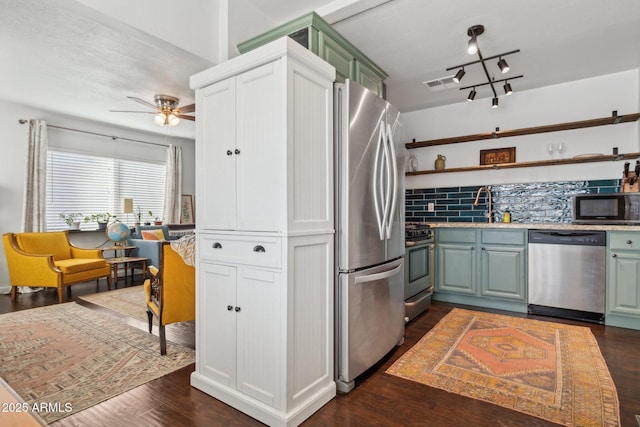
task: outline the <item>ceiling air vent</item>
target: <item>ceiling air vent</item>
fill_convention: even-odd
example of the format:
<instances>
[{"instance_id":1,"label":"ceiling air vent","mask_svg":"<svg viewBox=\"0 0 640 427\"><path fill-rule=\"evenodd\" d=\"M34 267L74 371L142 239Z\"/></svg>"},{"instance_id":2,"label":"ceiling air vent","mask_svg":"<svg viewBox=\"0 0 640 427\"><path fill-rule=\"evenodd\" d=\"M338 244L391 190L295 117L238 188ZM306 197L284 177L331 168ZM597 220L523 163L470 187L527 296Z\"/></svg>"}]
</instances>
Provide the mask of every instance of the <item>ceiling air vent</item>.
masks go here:
<instances>
[{"instance_id":1,"label":"ceiling air vent","mask_svg":"<svg viewBox=\"0 0 640 427\"><path fill-rule=\"evenodd\" d=\"M432 80L423 82L423 86L424 84L431 92L436 92L451 88L455 88L459 87L459 83L456 83L453 79L454 75L450 75L452 76L448 76Z\"/></svg>"}]
</instances>

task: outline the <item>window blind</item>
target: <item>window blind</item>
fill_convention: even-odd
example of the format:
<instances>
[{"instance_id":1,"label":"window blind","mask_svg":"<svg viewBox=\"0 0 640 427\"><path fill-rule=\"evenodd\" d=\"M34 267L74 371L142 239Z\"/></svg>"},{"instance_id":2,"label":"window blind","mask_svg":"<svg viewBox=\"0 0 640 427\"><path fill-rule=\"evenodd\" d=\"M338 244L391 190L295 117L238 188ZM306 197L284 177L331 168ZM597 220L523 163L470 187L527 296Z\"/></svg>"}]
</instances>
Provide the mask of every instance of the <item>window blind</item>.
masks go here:
<instances>
[{"instance_id":1,"label":"window blind","mask_svg":"<svg viewBox=\"0 0 640 427\"><path fill-rule=\"evenodd\" d=\"M117 216L120 221L133 226L137 219L136 213L126 215L123 211L123 198L132 198L134 203L134 211L142 211L142 222L154 221L155 217L162 219L166 173L166 165L162 163L130 160L54 150L49 150L47 156L47 230L62 230L69 227L59 215L63 212L83 213L83 217L99 213L107 213ZM81 221L81 230L93 230L97 228L97 223ZM153 216L149 216L148 211L153 212Z\"/></svg>"}]
</instances>

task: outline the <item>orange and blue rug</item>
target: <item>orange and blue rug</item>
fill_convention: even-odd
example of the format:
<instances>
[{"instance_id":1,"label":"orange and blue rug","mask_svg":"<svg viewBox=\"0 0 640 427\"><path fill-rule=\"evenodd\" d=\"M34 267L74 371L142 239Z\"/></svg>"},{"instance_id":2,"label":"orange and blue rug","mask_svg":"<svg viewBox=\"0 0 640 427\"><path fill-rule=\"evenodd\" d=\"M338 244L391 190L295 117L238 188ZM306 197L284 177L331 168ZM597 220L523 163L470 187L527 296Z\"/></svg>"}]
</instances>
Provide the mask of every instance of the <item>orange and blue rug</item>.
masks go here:
<instances>
[{"instance_id":1,"label":"orange and blue rug","mask_svg":"<svg viewBox=\"0 0 640 427\"><path fill-rule=\"evenodd\" d=\"M414 346L388 369L387 373L464 396L481 400L566 426L620 426L619 404L616 389L596 340L589 328L454 308Z\"/></svg>"}]
</instances>

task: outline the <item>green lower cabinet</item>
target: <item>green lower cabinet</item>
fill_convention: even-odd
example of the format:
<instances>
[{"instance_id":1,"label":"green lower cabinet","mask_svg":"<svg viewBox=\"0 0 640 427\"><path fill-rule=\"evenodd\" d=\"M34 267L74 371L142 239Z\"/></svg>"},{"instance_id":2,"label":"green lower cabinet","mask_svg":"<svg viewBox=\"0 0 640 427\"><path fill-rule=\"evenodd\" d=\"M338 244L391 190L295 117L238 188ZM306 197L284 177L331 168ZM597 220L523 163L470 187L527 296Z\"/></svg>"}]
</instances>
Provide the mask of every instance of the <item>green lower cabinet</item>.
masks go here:
<instances>
[{"instance_id":1,"label":"green lower cabinet","mask_svg":"<svg viewBox=\"0 0 640 427\"><path fill-rule=\"evenodd\" d=\"M608 263L607 292L607 309L605 317L605 324L635 329L640 329L640 232L619 232L609 232Z\"/></svg>"},{"instance_id":2,"label":"green lower cabinet","mask_svg":"<svg viewBox=\"0 0 640 427\"><path fill-rule=\"evenodd\" d=\"M435 300L522 312L526 312L526 230L471 229L463 228L442 228L436 230L436 282L434 298Z\"/></svg>"}]
</instances>

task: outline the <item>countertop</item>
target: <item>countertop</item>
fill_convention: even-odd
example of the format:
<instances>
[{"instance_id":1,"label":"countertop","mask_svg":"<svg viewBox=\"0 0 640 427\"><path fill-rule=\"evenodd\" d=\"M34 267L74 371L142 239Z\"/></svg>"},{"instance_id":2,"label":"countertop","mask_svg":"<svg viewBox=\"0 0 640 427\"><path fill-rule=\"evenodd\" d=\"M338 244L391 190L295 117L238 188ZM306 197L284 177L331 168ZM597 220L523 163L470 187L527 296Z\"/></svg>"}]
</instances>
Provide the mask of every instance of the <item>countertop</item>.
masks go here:
<instances>
[{"instance_id":1,"label":"countertop","mask_svg":"<svg viewBox=\"0 0 640 427\"><path fill-rule=\"evenodd\" d=\"M506 223L499 222L493 223L445 223L441 222L433 223L426 222L431 228L493 228L516 229L543 229L568 230L625 231L640 231L640 225L584 225L561 223L516 223L518 222Z\"/></svg>"}]
</instances>

